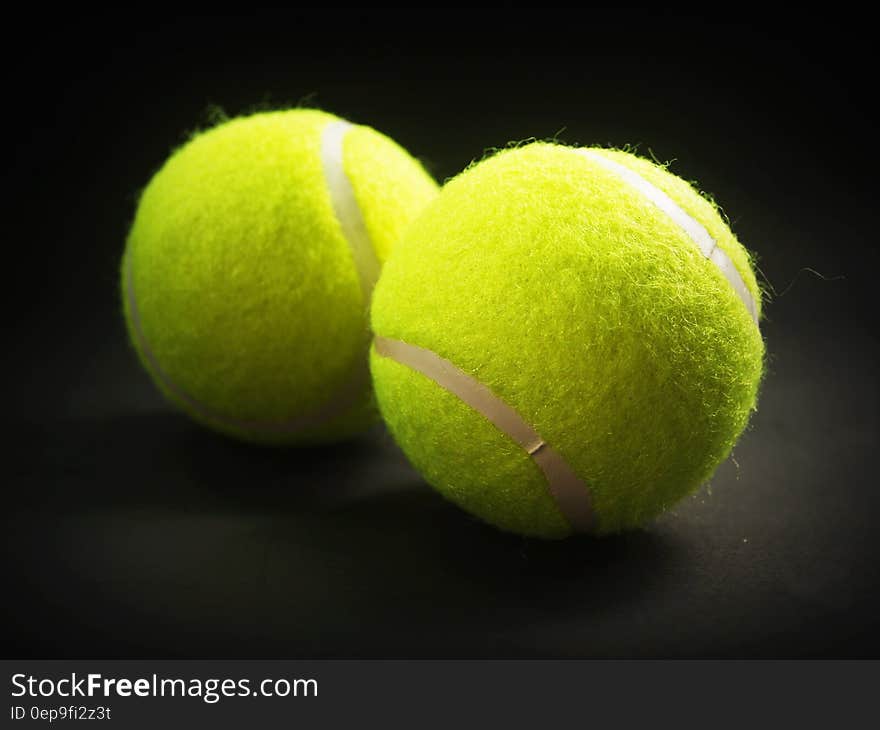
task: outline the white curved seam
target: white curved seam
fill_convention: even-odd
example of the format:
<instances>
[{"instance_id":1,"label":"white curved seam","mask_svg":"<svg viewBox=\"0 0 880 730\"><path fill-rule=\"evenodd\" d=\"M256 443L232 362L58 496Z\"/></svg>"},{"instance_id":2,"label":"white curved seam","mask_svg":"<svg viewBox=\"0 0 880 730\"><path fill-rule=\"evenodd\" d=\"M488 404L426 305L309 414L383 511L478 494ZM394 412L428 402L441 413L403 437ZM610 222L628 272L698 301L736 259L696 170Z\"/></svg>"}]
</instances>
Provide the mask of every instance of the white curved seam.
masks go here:
<instances>
[{"instance_id":1,"label":"white curved seam","mask_svg":"<svg viewBox=\"0 0 880 730\"><path fill-rule=\"evenodd\" d=\"M326 182L333 209L349 248L359 279L364 305L369 306L373 288L379 276L380 264L368 232L350 180L345 172L344 157L344 137L354 126L343 120L334 120L326 125L322 133L321 146L321 159Z\"/></svg>"},{"instance_id":2,"label":"white curved seam","mask_svg":"<svg viewBox=\"0 0 880 730\"><path fill-rule=\"evenodd\" d=\"M732 261L700 222L695 219L682 209L669 195L646 180L637 173L621 164L589 149L578 149L579 153L620 177L623 181L640 192L684 231L699 249L705 258L715 264L746 308L753 321L758 324L757 306L755 300Z\"/></svg>"},{"instance_id":3,"label":"white curved seam","mask_svg":"<svg viewBox=\"0 0 880 730\"><path fill-rule=\"evenodd\" d=\"M568 462L511 406L499 397L486 385L451 362L431 350L393 339L377 336L373 339L375 352L431 379L440 387L482 416L526 452L544 476L548 491L562 515L573 531L587 533L595 531L596 521L589 488Z\"/></svg>"}]
</instances>

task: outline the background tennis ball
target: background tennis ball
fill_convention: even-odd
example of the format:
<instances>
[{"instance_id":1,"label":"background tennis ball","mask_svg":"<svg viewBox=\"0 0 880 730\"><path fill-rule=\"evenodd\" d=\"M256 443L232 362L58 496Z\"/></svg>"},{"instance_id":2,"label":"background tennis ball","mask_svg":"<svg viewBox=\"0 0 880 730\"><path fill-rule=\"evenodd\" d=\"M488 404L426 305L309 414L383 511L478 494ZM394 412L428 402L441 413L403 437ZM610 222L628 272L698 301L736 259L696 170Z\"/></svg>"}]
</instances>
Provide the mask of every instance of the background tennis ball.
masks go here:
<instances>
[{"instance_id":1,"label":"background tennis ball","mask_svg":"<svg viewBox=\"0 0 880 730\"><path fill-rule=\"evenodd\" d=\"M356 126L317 110L289 110L236 118L195 137L170 157L144 190L128 240L122 268L123 303L130 335L142 362L164 394L201 423L246 440L277 443L308 443L347 437L369 424L373 418L367 361L369 298L381 265L409 222L436 193L437 187L421 166L393 141L366 126Z\"/></svg>"},{"instance_id":2,"label":"background tennis ball","mask_svg":"<svg viewBox=\"0 0 880 730\"><path fill-rule=\"evenodd\" d=\"M430 484L465 509L504 530L545 537L563 537L577 531L608 533L639 526L703 484L729 453L755 406L765 348L757 325L761 296L747 255L712 204L667 170L625 152L537 143L494 155L453 179L413 225L385 269L373 297L371 365L379 407L395 439Z\"/></svg>"}]
</instances>

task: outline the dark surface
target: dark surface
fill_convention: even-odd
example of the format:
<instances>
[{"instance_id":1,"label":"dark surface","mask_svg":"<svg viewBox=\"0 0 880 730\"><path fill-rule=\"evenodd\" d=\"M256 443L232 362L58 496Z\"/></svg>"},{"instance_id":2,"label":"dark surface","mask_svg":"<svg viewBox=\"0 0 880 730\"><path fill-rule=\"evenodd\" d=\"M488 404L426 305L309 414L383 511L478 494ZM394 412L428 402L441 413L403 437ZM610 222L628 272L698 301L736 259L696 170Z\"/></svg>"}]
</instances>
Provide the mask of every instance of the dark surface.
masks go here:
<instances>
[{"instance_id":1,"label":"dark surface","mask_svg":"<svg viewBox=\"0 0 880 730\"><path fill-rule=\"evenodd\" d=\"M755 22L643 15L632 10L538 19L488 15L405 17L410 33L348 15L119 22L59 18L55 27L25 22L19 30L26 43L4 63L11 141L3 175L11 210L6 247L17 259L5 272L14 304L6 342L9 425L5 510L4 655L23 657L136 657L877 656L880 652L880 572L878 566L880 495L873 465L878 438L880 352L874 310L877 270L874 127L867 111L868 44L856 18L850 28L833 18ZM639 143L717 196L742 241L758 253L766 285L775 290L763 328L770 357L759 410L733 456L708 487L647 529L621 537L547 543L504 535L474 521L431 493L380 428L357 443L317 450L279 451L239 445L200 430L162 403L126 343L116 292L117 265L138 190L187 131L204 124L214 103L235 115L259 102L280 105L304 100L384 130L422 158L440 179L453 175L486 148L533 136L583 143Z\"/></svg>"}]
</instances>

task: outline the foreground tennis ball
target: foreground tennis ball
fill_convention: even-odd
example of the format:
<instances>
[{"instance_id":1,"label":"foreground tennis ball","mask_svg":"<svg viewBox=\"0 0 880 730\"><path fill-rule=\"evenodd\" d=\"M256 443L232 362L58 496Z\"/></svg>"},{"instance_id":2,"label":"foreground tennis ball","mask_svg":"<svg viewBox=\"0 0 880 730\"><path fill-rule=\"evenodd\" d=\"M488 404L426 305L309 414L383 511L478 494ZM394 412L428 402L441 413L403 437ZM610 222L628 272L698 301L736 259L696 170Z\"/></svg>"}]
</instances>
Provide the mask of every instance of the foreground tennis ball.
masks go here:
<instances>
[{"instance_id":1,"label":"foreground tennis ball","mask_svg":"<svg viewBox=\"0 0 880 730\"><path fill-rule=\"evenodd\" d=\"M368 302L382 263L411 220L436 194L436 185L417 162L390 139L367 127L355 126L319 110L291 110L237 118L199 135L172 155L144 190L127 243L122 269L123 302L130 335L144 365L165 395L203 424L246 440L274 443L309 443L348 437L372 421L368 366Z\"/></svg>"},{"instance_id":2,"label":"foreground tennis ball","mask_svg":"<svg viewBox=\"0 0 880 730\"><path fill-rule=\"evenodd\" d=\"M535 143L495 155L452 180L412 226L385 269L373 297L371 366L379 407L395 439L429 483L458 505L501 529L555 539L575 532L610 533L641 525L704 483L729 453L755 407L764 349L758 326L760 295L748 256L711 203L667 170L625 152Z\"/></svg>"}]
</instances>

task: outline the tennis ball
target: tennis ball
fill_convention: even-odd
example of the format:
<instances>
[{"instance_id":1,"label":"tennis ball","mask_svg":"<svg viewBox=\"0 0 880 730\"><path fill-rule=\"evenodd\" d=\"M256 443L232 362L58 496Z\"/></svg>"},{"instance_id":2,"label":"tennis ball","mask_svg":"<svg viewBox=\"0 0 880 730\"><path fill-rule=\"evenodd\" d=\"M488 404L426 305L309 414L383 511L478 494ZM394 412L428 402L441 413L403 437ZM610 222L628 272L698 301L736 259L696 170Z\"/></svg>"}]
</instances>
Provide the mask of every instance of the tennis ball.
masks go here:
<instances>
[{"instance_id":1,"label":"tennis ball","mask_svg":"<svg viewBox=\"0 0 880 730\"><path fill-rule=\"evenodd\" d=\"M368 304L379 269L407 225L438 190L423 168L393 141L368 127L356 126L322 111L297 109L236 118L200 134L176 151L153 177L140 198L122 262L122 298L128 331L142 363L165 396L201 423L244 440L268 443L317 443L348 437L370 424L374 416L368 370Z\"/></svg>"},{"instance_id":2,"label":"tennis ball","mask_svg":"<svg viewBox=\"0 0 880 730\"><path fill-rule=\"evenodd\" d=\"M393 436L425 479L453 502L497 527L520 534L556 539L577 532L606 534L640 526L704 483L729 453L756 405L764 348L758 325L762 298L747 255L714 206L689 185L660 166L624 152L536 143L496 154L451 180L411 227L385 269L373 296L371 366L378 404Z\"/></svg>"}]
</instances>

